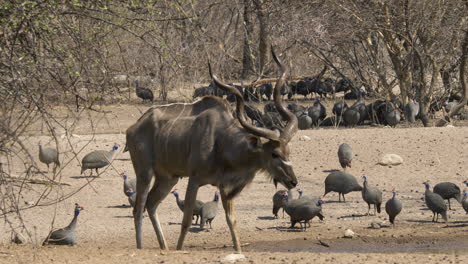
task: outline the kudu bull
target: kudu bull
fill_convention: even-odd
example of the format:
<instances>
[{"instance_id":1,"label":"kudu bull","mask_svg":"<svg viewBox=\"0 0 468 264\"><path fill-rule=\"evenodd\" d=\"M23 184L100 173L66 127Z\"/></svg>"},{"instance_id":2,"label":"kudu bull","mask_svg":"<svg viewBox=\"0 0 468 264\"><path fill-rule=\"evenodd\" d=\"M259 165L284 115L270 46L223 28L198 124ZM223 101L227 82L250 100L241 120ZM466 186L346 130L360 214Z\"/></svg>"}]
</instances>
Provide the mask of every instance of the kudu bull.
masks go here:
<instances>
[{"instance_id":1,"label":"kudu bull","mask_svg":"<svg viewBox=\"0 0 468 264\"><path fill-rule=\"evenodd\" d=\"M256 127L250 124L244 115L244 101L240 92L233 87L222 83L210 70L210 74L217 86L236 95L236 112L235 116L223 99L209 96L191 104L174 104L154 107L149 110L133 125L126 132L127 142L137 179L137 191L136 204L133 211L136 233L137 248L142 248L142 221L145 208L153 225L161 249L168 249L157 214L157 209L162 200L167 196L180 177L189 177L185 200L185 205L180 237L177 246L178 250L182 249L185 236L192 221L192 213L199 186L210 184L219 188L235 251L241 253L241 246L237 232L233 198L249 183L259 171L266 171L272 178L275 185L279 182L289 189L296 186L297 180L290 162L288 143L297 131L297 118L281 104L280 89L286 80L286 71L272 49L273 58L282 70L274 91L274 100L278 111L288 123L282 131ZM150 191L150 184L153 176L156 178ZM266 138L267 142L262 142L259 138Z\"/></svg>"}]
</instances>

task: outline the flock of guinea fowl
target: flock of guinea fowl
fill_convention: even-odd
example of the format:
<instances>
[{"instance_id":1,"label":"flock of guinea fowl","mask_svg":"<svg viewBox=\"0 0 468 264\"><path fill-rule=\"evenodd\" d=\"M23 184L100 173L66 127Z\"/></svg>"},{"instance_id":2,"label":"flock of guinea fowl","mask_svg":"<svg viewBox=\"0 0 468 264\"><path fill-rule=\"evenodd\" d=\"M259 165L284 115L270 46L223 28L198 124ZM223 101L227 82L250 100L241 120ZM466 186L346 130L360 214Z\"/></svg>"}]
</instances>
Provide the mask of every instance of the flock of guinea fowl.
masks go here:
<instances>
[{"instance_id":1,"label":"flock of guinea fowl","mask_svg":"<svg viewBox=\"0 0 468 264\"><path fill-rule=\"evenodd\" d=\"M330 173L325 180L325 195L330 192L338 192L340 201L345 202L345 194L355 191L361 191L363 200L368 204L368 216L373 204L374 208L374 215L381 212L382 196L382 191L368 183L368 178L364 175L362 187L354 176L346 172L346 168L351 166L354 154L351 147L347 144L340 144L338 151L338 158L343 171L336 170ZM285 212L290 216L291 228L294 228L296 223L300 224L301 228L305 231L310 220L317 216L321 221L324 217L322 211L323 200L319 197L314 197L303 195L303 190L297 189L300 197L293 199L293 190L279 190L273 196L273 214L277 218L279 210L283 208L283 217ZM437 223L439 215L447 222L447 209L451 210L450 199L457 200L468 214L468 191L464 190L462 195L459 187L455 183L445 182L436 184L431 192L429 181L424 183L426 188L424 199L427 206L433 213L432 221ZM83 207L75 203L74 218L68 226L51 232L43 244L76 245L76 228L78 216ZM82 162L81 174L89 169L94 170L98 173L98 169L108 166L119 147L116 143L110 151L98 150L89 153L83 157ZM206 203L196 200L193 216L196 217L195 224L199 224L203 229L205 224L209 224L211 229L211 223L216 216L218 207L219 193L216 192L212 201ZM385 204L385 210L389 217L391 224L395 225L395 218L403 210L403 202L396 197L396 190L392 190L393 195ZM54 163L54 172L59 163L57 151L53 148L46 148L39 144L39 160L47 165ZM123 190L131 206L134 206L136 195L136 179L128 179L127 175L123 173ZM171 192L175 196L178 207L184 211L184 201L180 199L176 189ZM463 182L468 187L468 179ZM447 205L444 200L449 200Z\"/></svg>"}]
</instances>

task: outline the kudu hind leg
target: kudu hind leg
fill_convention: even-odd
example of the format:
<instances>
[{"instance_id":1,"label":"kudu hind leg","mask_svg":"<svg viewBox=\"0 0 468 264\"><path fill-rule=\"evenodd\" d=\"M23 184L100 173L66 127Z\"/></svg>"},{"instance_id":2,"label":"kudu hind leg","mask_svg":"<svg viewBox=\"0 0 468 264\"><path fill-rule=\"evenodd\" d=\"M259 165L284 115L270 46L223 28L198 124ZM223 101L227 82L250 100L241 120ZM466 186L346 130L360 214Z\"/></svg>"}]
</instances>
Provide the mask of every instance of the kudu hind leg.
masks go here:
<instances>
[{"instance_id":1,"label":"kudu hind leg","mask_svg":"<svg viewBox=\"0 0 468 264\"><path fill-rule=\"evenodd\" d=\"M159 205L169 193L173 187L178 181L178 177L172 178L162 178L156 174L156 181L148 196L146 203L146 207L151 221L156 234L161 250L168 250L168 246L163 233L157 213L157 209Z\"/></svg>"},{"instance_id":2,"label":"kudu hind leg","mask_svg":"<svg viewBox=\"0 0 468 264\"><path fill-rule=\"evenodd\" d=\"M233 199L227 200L227 194L222 190L221 189L221 193L222 203L225 211L226 219L227 223L230 230L234 248L235 252L240 254L241 252L241 246L239 238L237 231L237 223L234 208L234 203Z\"/></svg>"},{"instance_id":3,"label":"kudu hind leg","mask_svg":"<svg viewBox=\"0 0 468 264\"><path fill-rule=\"evenodd\" d=\"M146 172L140 172L140 175L137 175L138 178L137 183L137 189L135 205L133 209L134 220L136 235L137 248L140 249L142 248L142 232L143 216L150 186L152 175L152 171L148 171Z\"/></svg>"},{"instance_id":4,"label":"kudu hind leg","mask_svg":"<svg viewBox=\"0 0 468 264\"><path fill-rule=\"evenodd\" d=\"M183 247L183 243L188 230L192 223L193 213L193 211L195 207L195 203L199 186L199 185L193 182L192 182L190 178L189 181L185 198L184 207L184 213L182 222L181 231L177 245L177 250L181 250Z\"/></svg>"}]
</instances>

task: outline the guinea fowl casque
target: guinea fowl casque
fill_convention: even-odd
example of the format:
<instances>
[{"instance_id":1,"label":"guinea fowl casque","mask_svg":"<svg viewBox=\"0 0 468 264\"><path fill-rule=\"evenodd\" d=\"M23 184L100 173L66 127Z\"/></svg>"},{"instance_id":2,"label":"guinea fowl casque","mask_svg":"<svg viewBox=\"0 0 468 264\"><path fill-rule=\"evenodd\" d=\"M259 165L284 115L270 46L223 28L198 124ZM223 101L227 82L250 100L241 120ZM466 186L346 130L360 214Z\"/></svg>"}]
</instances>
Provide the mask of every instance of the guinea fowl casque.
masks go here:
<instances>
[{"instance_id":1,"label":"guinea fowl casque","mask_svg":"<svg viewBox=\"0 0 468 264\"><path fill-rule=\"evenodd\" d=\"M403 207L401 201L397 198L396 197L396 192L394 188L392 191L392 198L387 201L385 207L385 209L387 213L389 216L389 220L392 225L395 226L395 218L401 211Z\"/></svg>"},{"instance_id":2,"label":"guinea fowl casque","mask_svg":"<svg viewBox=\"0 0 468 264\"><path fill-rule=\"evenodd\" d=\"M424 183L426 189L425 194L425 202L427 206L433 213L433 217L432 222L437 222L438 220L439 214L442 216L445 221L448 221L447 216L447 206L445 203L443 198L439 195L431 191L429 182L424 182L423 185Z\"/></svg>"},{"instance_id":3,"label":"guinea fowl casque","mask_svg":"<svg viewBox=\"0 0 468 264\"><path fill-rule=\"evenodd\" d=\"M209 224L210 225L210 229L212 229L212 222L215 217L216 217L218 209L219 199L219 192L215 192L214 198L213 201L208 202L203 205L201 209L201 213L200 218L201 218L200 223L200 228L202 228L203 229L205 224Z\"/></svg>"},{"instance_id":4,"label":"guinea fowl casque","mask_svg":"<svg viewBox=\"0 0 468 264\"><path fill-rule=\"evenodd\" d=\"M353 153L351 148L348 144L344 143L340 145L338 151L338 156L341 167L345 170L346 170L346 167L350 167L351 169L351 164L353 157Z\"/></svg>"},{"instance_id":5,"label":"guinea fowl casque","mask_svg":"<svg viewBox=\"0 0 468 264\"><path fill-rule=\"evenodd\" d=\"M448 200L448 204L449 210L453 210L451 208L450 199L456 199L460 204L461 200L461 191L459 187L455 184L450 182L443 182L435 185L433 189L433 192L440 195L443 199Z\"/></svg>"},{"instance_id":6,"label":"guinea fowl casque","mask_svg":"<svg viewBox=\"0 0 468 264\"><path fill-rule=\"evenodd\" d=\"M94 168L96 171L96 173L98 173L98 169L108 166L112 160L115 153L121 145L115 143L111 151L99 150L94 151L84 156L82 160L81 171L80 175L81 174L88 169L92 170L90 171L92 176L92 171Z\"/></svg>"},{"instance_id":7,"label":"guinea fowl casque","mask_svg":"<svg viewBox=\"0 0 468 264\"><path fill-rule=\"evenodd\" d=\"M362 191L362 186L359 185L355 177L348 173L341 171L334 171L327 176L325 180L325 190L324 197L328 193L333 191L339 193L339 200L341 203L341 195L343 198L344 203L345 201L345 197L344 195L350 192L357 191Z\"/></svg>"},{"instance_id":8,"label":"guinea fowl casque","mask_svg":"<svg viewBox=\"0 0 468 264\"><path fill-rule=\"evenodd\" d=\"M368 204L368 210L367 215L369 215L371 204L375 205L374 206L374 215L381 212L382 194L380 190L373 186L369 186L367 179L367 176L363 176L363 180L364 180L363 184L362 195L363 200Z\"/></svg>"},{"instance_id":9,"label":"guinea fowl casque","mask_svg":"<svg viewBox=\"0 0 468 264\"><path fill-rule=\"evenodd\" d=\"M204 204L205 203L199 200L196 200L195 202L195 206L193 212L193 216L196 216L195 224L197 224L200 216L201 214L201 208L202 208ZM179 196L179 194L177 190L173 190L171 193L175 196L177 205L182 212L184 212L185 202L185 201L180 199Z\"/></svg>"},{"instance_id":10,"label":"guinea fowl casque","mask_svg":"<svg viewBox=\"0 0 468 264\"><path fill-rule=\"evenodd\" d=\"M48 171L46 172L49 172L49 164L54 163L53 173L55 174L56 170L56 168L60 166L59 156L57 150L53 148L48 147L44 148L40 142L39 144L39 160L43 163L47 165Z\"/></svg>"},{"instance_id":11,"label":"guinea fowl casque","mask_svg":"<svg viewBox=\"0 0 468 264\"><path fill-rule=\"evenodd\" d=\"M52 231L43 243L43 245L49 244L62 245L75 245L76 243L76 229L78 217L80 213L80 211L84 209L84 208L76 203L75 206L74 212L74 216L72 220L68 226L63 228Z\"/></svg>"}]
</instances>

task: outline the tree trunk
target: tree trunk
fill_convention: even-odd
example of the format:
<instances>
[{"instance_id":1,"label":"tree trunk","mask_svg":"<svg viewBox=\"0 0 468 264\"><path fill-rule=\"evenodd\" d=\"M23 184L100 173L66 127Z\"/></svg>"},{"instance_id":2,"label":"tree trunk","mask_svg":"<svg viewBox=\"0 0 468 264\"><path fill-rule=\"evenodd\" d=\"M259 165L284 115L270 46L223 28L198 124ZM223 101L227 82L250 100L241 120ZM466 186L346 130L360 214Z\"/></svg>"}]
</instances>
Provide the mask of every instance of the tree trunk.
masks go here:
<instances>
[{"instance_id":1,"label":"tree trunk","mask_svg":"<svg viewBox=\"0 0 468 264\"><path fill-rule=\"evenodd\" d=\"M457 114L460 110L464 108L465 105L467 105L468 100L467 96L468 92L468 88L466 82L466 77L467 79L466 73L468 69L467 70L468 50L468 31L465 31L465 34L462 46L462 50L461 61L459 72L461 89L462 95L462 100L460 100L460 103L453 107L448 115L449 119L450 118Z\"/></svg>"},{"instance_id":2,"label":"tree trunk","mask_svg":"<svg viewBox=\"0 0 468 264\"><path fill-rule=\"evenodd\" d=\"M259 21L259 47L258 51L259 63L259 70L260 76L264 76L265 67L269 57L269 36L268 32L269 24L269 19L265 9L264 8L264 4L262 0L255 0L253 2L256 8L258 21Z\"/></svg>"},{"instance_id":3,"label":"tree trunk","mask_svg":"<svg viewBox=\"0 0 468 264\"><path fill-rule=\"evenodd\" d=\"M254 72L253 67L253 54L252 50L253 36L253 31L254 29L252 21L252 11L253 13L251 2L250 0L244 0L244 36L243 57L242 64L243 64L241 76L241 79L247 79Z\"/></svg>"}]
</instances>

